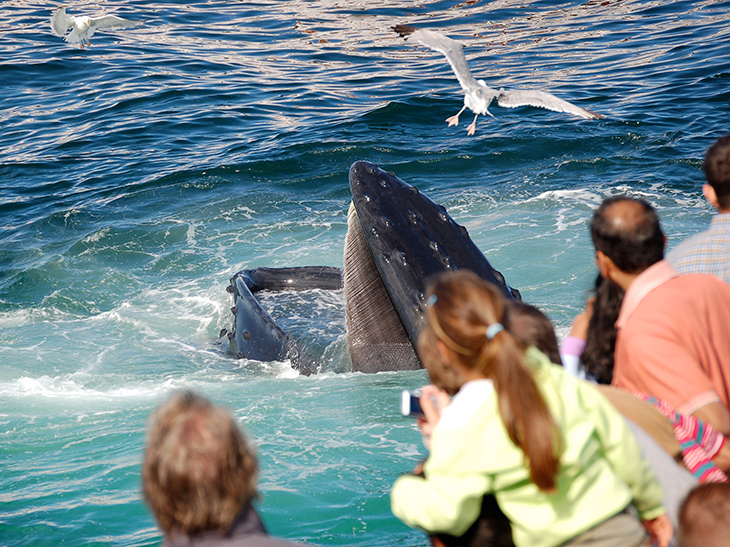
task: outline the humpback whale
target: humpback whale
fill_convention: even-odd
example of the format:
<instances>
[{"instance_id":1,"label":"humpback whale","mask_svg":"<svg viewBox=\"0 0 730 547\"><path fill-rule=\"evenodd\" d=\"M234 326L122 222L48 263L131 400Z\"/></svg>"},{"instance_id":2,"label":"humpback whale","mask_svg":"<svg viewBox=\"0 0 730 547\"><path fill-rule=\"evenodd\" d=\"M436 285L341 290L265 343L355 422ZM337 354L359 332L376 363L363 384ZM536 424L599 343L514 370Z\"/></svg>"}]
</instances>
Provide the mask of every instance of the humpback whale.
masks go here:
<instances>
[{"instance_id":1,"label":"humpback whale","mask_svg":"<svg viewBox=\"0 0 730 547\"><path fill-rule=\"evenodd\" d=\"M519 292L508 285L501 273L494 269L472 241L466 229L451 218L443 206L437 205L415 187L369 162L359 161L350 166L349 181L352 200L348 213L348 225L344 248L344 269L320 266L293 268L260 268L240 271L233 276L227 290L233 295L233 327L221 331L221 341L237 357L265 361L290 360L292 367L307 375L317 372L320 366L315 357L293 337L281 329L257 300L256 293L263 290L344 289L345 297L348 349L353 371L370 372L401 370L416 370L422 368L416 349L418 337L424 325L423 313L425 286L429 277L444 270L468 269L499 287L505 297L520 299Z\"/></svg>"}]
</instances>

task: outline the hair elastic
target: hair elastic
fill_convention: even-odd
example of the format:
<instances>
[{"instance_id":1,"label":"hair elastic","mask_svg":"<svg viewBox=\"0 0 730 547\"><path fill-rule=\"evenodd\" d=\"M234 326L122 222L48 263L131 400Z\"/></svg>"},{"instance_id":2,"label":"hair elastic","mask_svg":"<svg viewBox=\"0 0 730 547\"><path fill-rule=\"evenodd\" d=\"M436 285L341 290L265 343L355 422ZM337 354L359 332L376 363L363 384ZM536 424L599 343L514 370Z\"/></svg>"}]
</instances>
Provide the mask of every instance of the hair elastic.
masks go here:
<instances>
[{"instance_id":1,"label":"hair elastic","mask_svg":"<svg viewBox=\"0 0 730 547\"><path fill-rule=\"evenodd\" d=\"M431 294L427 300L426 303L426 305L430 307L434 305L436 303L437 299L437 295L435 294Z\"/></svg>"},{"instance_id":2,"label":"hair elastic","mask_svg":"<svg viewBox=\"0 0 730 547\"><path fill-rule=\"evenodd\" d=\"M500 323L493 323L487 327L485 334L488 340L493 340L496 335L500 332L504 330L504 326Z\"/></svg>"}]
</instances>

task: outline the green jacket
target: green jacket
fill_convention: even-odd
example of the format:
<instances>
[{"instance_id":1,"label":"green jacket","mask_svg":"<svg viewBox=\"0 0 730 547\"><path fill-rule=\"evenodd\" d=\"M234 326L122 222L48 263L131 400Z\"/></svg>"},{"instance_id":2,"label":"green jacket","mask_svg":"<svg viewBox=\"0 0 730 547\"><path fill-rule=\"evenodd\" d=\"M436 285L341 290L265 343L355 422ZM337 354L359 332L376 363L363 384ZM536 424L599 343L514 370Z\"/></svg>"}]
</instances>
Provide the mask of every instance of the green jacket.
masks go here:
<instances>
[{"instance_id":1,"label":"green jacket","mask_svg":"<svg viewBox=\"0 0 730 547\"><path fill-rule=\"evenodd\" d=\"M493 492L502 510L512 523L513 539L517 546L541 547L557 546L615 515L633 502L642 519L654 519L666 511L661 505L662 490L624 420L611 404L591 385L573 377L561 367L554 365L537 349L530 347L524 354L562 435L562 450L555 494L543 493L531 482L522 451L510 440L498 410L496 393L490 379L466 383L444 412L431 437L431 454L424 468L426 479L410 475L399 477L391 492L392 512L408 525L428 531L461 536L478 517L483 494Z\"/></svg>"}]
</instances>

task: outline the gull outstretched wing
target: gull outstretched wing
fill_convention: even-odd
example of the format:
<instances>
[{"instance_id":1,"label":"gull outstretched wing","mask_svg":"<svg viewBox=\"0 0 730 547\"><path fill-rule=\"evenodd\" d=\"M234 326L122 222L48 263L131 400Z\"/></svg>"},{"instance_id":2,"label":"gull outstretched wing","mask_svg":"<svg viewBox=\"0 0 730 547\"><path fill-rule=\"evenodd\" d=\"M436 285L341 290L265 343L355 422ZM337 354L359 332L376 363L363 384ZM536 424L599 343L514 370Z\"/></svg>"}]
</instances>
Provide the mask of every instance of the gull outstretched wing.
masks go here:
<instances>
[{"instance_id":1,"label":"gull outstretched wing","mask_svg":"<svg viewBox=\"0 0 730 547\"><path fill-rule=\"evenodd\" d=\"M392 29L407 40L409 37L427 47L443 54L446 58L464 91L469 91L479 86L469 69L461 45L457 42L438 32L402 25L397 25Z\"/></svg>"},{"instance_id":2,"label":"gull outstretched wing","mask_svg":"<svg viewBox=\"0 0 730 547\"><path fill-rule=\"evenodd\" d=\"M595 119L604 118L605 116L582 108L566 101L546 92L535 90L507 90L501 89L497 97L498 104L503 107L512 108L523 106L530 106L544 108L554 111L567 113L587 119Z\"/></svg>"},{"instance_id":3,"label":"gull outstretched wing","mask_svg":"<svg viewBox=\"0 0 730 547\"><path fill-rule=\"evenodd\" d=\"M142 26L143 22L142 21L130 20L125 19L112 15L107 15L102 17L90 19L90 26L99 29L117 29Z\"/></svg>"},{"instance_id":4,"label":"gull outstretched wing","mask_svg":"<svg viewBox=\"0 0 730 547\"><path fill-rule=\"evenodd\" d=\"M67 15L64 7L56 8L52 13L51 19L50 21L52 33L56 36L62 37L68 29L73 26L73 18Z\"/></svg>"}]
</instances>

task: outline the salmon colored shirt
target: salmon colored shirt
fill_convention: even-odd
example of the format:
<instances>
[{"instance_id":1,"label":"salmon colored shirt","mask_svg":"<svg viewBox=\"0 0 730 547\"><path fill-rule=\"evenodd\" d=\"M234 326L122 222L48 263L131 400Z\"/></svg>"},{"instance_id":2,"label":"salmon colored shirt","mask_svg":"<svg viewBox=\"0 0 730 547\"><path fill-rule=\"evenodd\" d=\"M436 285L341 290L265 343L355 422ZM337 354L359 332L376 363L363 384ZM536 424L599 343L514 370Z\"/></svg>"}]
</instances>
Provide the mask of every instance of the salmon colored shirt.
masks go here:
<instances>
[{"instance_id":1,"label":"salmon colored shirt","mask_svg":"<svg viewBox=\"0 0 730 547\"><path fill-rule=\"evenodd\" d=\"M709 275L703 274L678 274L667 261L660 261L641 273L631 284L626 292L616 325L618 332L616 346L613 385L631 391L638 391L664 400L682 414L691 414L706 405L718 401L730 410L730 286Z\"/></svg>"}]
</instances>

